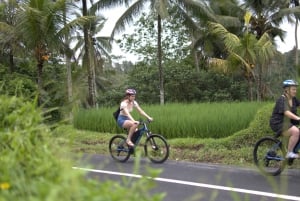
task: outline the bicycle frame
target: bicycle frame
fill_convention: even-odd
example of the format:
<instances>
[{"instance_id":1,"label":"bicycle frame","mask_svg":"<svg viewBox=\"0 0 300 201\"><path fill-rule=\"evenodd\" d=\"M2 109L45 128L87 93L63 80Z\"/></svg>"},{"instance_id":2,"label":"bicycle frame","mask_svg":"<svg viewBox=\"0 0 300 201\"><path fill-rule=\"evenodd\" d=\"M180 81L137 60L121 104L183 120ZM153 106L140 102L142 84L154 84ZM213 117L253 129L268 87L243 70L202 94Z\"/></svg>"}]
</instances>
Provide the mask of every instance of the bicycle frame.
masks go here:
<instances>
[{"instance_id":1,"label":"bicycle frame","mask_svg":"<svg viewBox=\"0 0 300 201\"><path fill-rule=\"evenodd\" d=\"M151 133L152 132L148 129L147 124L146 122L140 121L140 125L142 125L142 127L137 130L133 135L132 138L132 142L135 144L139 144L140 141L143 135L146 133L147 137L149 137Z\"/></svg>"},{"instance_id":2,"label":"bicycle frame","mask_svg":"<svg viewBox=\"0 0 300 201\"><path fill-rule=\"evenodd\" d=\"M135 132L131 139L135 146L131 147L126 144L126 137L121 134L117 134L113 136L110 140L109 145L109 151L113 159L120 162L124 162L128 160L132 154L134 154L135 147L138 146L143 135L146 134L146 138L143 144L145 156L149 158L151 162L156 163L163 163L169 156L169 146L166 140L162 135L158 134L152 134L147 125L147 124L151 122L145 121L140 121L139 129Z\"/></svg>"}]
</instances>

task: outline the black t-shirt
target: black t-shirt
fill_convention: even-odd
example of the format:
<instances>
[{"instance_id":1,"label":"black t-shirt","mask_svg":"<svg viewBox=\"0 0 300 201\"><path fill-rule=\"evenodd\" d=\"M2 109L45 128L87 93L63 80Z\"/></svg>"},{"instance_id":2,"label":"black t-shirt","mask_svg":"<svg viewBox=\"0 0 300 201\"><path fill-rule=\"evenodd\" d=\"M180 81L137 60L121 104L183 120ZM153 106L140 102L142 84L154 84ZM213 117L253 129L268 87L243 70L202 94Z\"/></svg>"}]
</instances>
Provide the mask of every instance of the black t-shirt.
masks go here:
<instances>
[{"instance_id":1,"label":"black t-shirt","mask_svg":"<svg viewBox=\"0 0 300 201\"><path fill-rule=\"evenodd\" d=\"M290 111L296 115L297 115L297 108L300 104L299 100L295 97L292 98L292 106L289 105L288 100L284 95L281 95L277 100L273 109L272 115L270 119L270 125L274 132L275 131L276 132L283 129L284 130L288 129L290 126L290 124L294 125L298 125L299 123L298 121L289 119L289 118L284 115L285 110L286 111Z\"/></svg>"}]
</instances>

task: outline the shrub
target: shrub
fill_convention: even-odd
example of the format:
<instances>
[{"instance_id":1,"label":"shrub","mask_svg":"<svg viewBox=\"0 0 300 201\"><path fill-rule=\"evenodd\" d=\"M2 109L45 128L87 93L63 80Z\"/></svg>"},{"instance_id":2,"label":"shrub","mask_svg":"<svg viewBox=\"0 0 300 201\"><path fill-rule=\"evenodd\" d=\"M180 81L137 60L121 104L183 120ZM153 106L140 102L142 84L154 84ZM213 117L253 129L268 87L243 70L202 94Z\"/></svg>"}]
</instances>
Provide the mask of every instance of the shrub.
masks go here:
<instances>
[{"instance_id":1,"label":"shrub","mask_svg":"<svg viewBox=\"0 0 300 201\"><path fill-rule=\"evenodd\" d=\"M24 200L33 201L40 200L55 201L59 200L70 201L95 200L102 201L132 200L130 201L147 200L155 200L159 201L163 198L163 194L154 195L154 198L148 194L148 189L154 187L154 181L144 178L135 182L124 179L122 183L118 183L110 181L100 183L94 180L84 178L84 171L72 170L72 162L71 158L68 154L67 144L61 146L54 138L50 129L42 123L43 119L41 111L33 103L27 102L20 98L0 96L0 158L0 201L9 200L19 201ZM157 176L156 172L150 176ZM114 193L110 194L113 189Z\"/></svg>"}]
</instances>

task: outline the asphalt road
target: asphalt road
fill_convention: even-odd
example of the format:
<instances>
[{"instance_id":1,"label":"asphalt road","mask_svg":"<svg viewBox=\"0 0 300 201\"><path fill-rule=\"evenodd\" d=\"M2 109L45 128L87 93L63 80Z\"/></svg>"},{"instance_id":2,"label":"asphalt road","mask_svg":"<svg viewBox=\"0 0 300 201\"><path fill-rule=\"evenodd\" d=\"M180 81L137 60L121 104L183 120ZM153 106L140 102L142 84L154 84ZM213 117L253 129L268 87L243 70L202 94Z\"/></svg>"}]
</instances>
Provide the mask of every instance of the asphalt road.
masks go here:
<instances>
[{"instance_id":1,"label":"asphalt road","mask_svg":"<svg viewBox=\"0 0 300 201\"><path fill-rule=\"evenodd\" d=\"M163 172L155 179L157 186L152 193L164 192L168 193L163 201L243 201L269 201L292 200L300 200L300 169L287 169L280 175L275 177L271 176L266 177L260 174L257 169L234 167L236 166L213 165L201 163L196 163L173 161L168 160L162 164L153 164L146 159L142 159L140 167L138 171L134 171L134 158L130 158L126 163L122 163L116 162L108 156L96 155L85 155L84 160L80 160L74 169L88 172L88 177L92 177L103 180L107 179L121 181L123 177L132 177L138 179L146 173L146 167L159 168Z\"/></svg>"}]
</instances>

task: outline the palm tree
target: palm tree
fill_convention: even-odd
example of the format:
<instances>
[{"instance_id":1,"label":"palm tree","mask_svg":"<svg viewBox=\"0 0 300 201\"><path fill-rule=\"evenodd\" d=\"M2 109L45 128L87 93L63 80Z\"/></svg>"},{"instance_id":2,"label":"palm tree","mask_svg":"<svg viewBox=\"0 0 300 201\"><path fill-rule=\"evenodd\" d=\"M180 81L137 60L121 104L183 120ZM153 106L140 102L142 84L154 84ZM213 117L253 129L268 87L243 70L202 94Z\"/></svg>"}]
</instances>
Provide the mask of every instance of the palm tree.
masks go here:
<instances>
[{"instance_id":1,"label":"palm tree","mask_svg":"<svg viewBox=\"0 0 300 201\"><path fill-rule=\"evenodd\" d=\"M298 14L294 14L295 20L295 65L297 69L298 67L299 62L298 53L298 26L300 15ZM290 1L291 5L289 5L293 8L294 7L299 7L299 0L292 0Z\"/></svg>"},{"instance_id":2,"label":"palm tree","mask_svg":"<svg viewBox=\"0 0 300 201\"><path fill-rule=\"evenodd\" d=\"M283 42L284 32L280 27L281 23L286 19L290 22L294 21L292 20L293 16L300 13L300 7L296 7L292 8L289 8L290 0L277 1L269 0L264 1L258 0L244 0L243 6L248 9L252 12L252 16L250 22L250 32L256 35L257 39L261 38L263 34L267 32L271 39L274 43L274 38L278 36ZM258 80L258 85L260 86L262 85L261 80ZM260 74L259 77L263 77ZM258 71L261 72L263 71Z\"/></svg>"},{"instance_id":3,"label":"palm tree","mask_svg":"<svg viewBox=\"0 0 300 201\"><path fill-rule=\"evenodd\" d=\"M84 47L84 54L85 52L83 59L83 66L85 66L87 70L88 82L88 90L89 94L88 98L88 102L90 106L95 107L96 105L96 96L95 77L95 73L94 66L91 66L91 62L92 58L90 52L90 48L92 44L92 43L89 39L88 28L88 24L85 24L83 27ZM86 0L82 0L82 15L85 16L83 17L88 16L87 2Z\"/></svg>"},{"instance_id":4,"label":"palm tree","mask_svg":"<svg viewBox=\"0 0 300 201\"><path fill-rule=\"evenodd\" d=\"M4 52L8 52L9 64L9 68L10 72L14 72L15 70L14 56L16 51L23 49L19 42L20 42L20 39L18 35L18 31L16 28L16 23L15 14L18 8L18 4L16 0L8 0L10 1L5 1L1 2L0 11L1 12L0 17L0 33L1 37L0 44L1 48Z\"/></svg>"},{"instance_id":5,"label":"palm tree","mask_svg":"<svg viewBox=\"0 0 300 201\"><path fill-rule=\"evenodd\" d=\"M54 2L45 0L31 0L19 4L20 9L18 9L17 18L17 28L18 32L22 38L26 47L34 56L37 62L37 79L39 98L39 103L42 104L42 95L43 84L42 79L44 63L48 60L51 50L57 49L61 43L61 38L58 34L58 32L61 28L63 24L63 17L61 14L65 8L66 2L62 0Z\"/></svg>"},{"instance_id":6,"label":"palm tree","mask_svg":"<svg viewBox=\"0 0 300 201\"><path fill-rule=\"evenodd\" d=\"M275 55L276 51L271 39L267 33L264 33L259 39L253 34L249 31L251 15L250 13L246 13L245 18L245 33L241 38L231 33L225 28L220 24L213 22L209 23L209 27L212 33L218 35L224 42L225 47L229 54L228 58L227 60L231 62L231 64L238 62L242 65L245 73L245 77L247 78L249 86L249 96L250 100L253 100L252 85L254 80L261 80L260 73L259 73L257 78L255 78L254 67L255 66L261 71L266 63ZM260 85L258 85L257 100L260 101L261 99L261 91L262 89Z\"/></svg>"},{"instance_id":7,"label":"palm tree","mask_svg":"<svg viewBox=\"0 0 300 201\"><path fill-rule=\"evenodd\" d=\"M48 60L52 53L56 53L60 54L65 48L64 44L64 40L66 33L70 33L70 30L82 24L86 23L89 20L85 18L76 19L71 21L65 18L64 13L67 13L70 9L71 4L67 4L67 0L50 1L46 0L30 0L19 3L19 8L17 11L16 29L18 30L18 35L21 39L28 52L32 54L36 60L37 64L36 66L37 72L37 80L39 99L39 104L43 104L43 73L44 63Z\"/></svg>"},{"instance_id":8,"label":"palm tree","mask_svg":"<svg viewBox=\"0 0 300 201\"><path fill-rule=\"evenodd\" d=\"M136 16L142 12L145 6L149 6L151 12L155 13L157 16L157 28L158 32L157 41L157 62L159 73L159 80L160 86L159 85L160 94L160 104L163 105L164 103L164 80L162 64L162 54L161 37L162 27L161 23L168 15L168 10L170 1L166 0L151 0L147 1L143 0L132 1L124 0L103 0L96 3L99 8L112 7L126 4L127 8L123 15L119 18L115 25L111 34L111 38L113 38L115 34L124 30L127 24L132 22L135 16Z\"/></svg>"},{"instance_id":9,"label":"palm tree","mask_svg":"<svg viewBox=\"0 0 300 201\"><path fill-rule=\"evenodd\" d=\"M182 14L186 22L185 24L191 32L192 38L192 48L195 59L196 67L199 71L198 61L202 59L202 63L206 63L205 59L206 60L212 57L215 58L225 58L227 53L224 50L224 44L217 40L216 40L215 36L209 33L210 32L206 25L208 21L222 24L222 25L233 33L240 35L242 30L242 20L240 16L243 16L245 12L244 10L240 8L237 0L232 0L224 1L220 0L208 1L201 1L185 0L182 4L186 11L187 12Z\"/></svg>"},{"instance_id":10,"label":"palm tree","mask_svg":"<svg viewBox=\"0 0 300 201\"><path fill-rule=\"evenodd\" d=\"M87 56L90 60L88 62L89 66L85 65L88 71L89 100L88 105L91 106L96 106L97 87L102 87L100 79L103 79L103 70L104 60L107 59L110 61L111 41L111 37L102 37L96 36L101 30L103 27L105 22L105 18L97 13L97 6L93 3L86 11L86 17L90 18L89 22L85 26L80 29L76 31L76 36L71 38L76 40L75 46L73 49L74 52L79 52L78 56L74 59L78 61L86 59ZM82 14L76 13L74 14L79 18ZM87 32L87 39L84 37L86 36L81 34ZM88 47L88 52L85 51Z\"/></svg>"}]
</instances>

